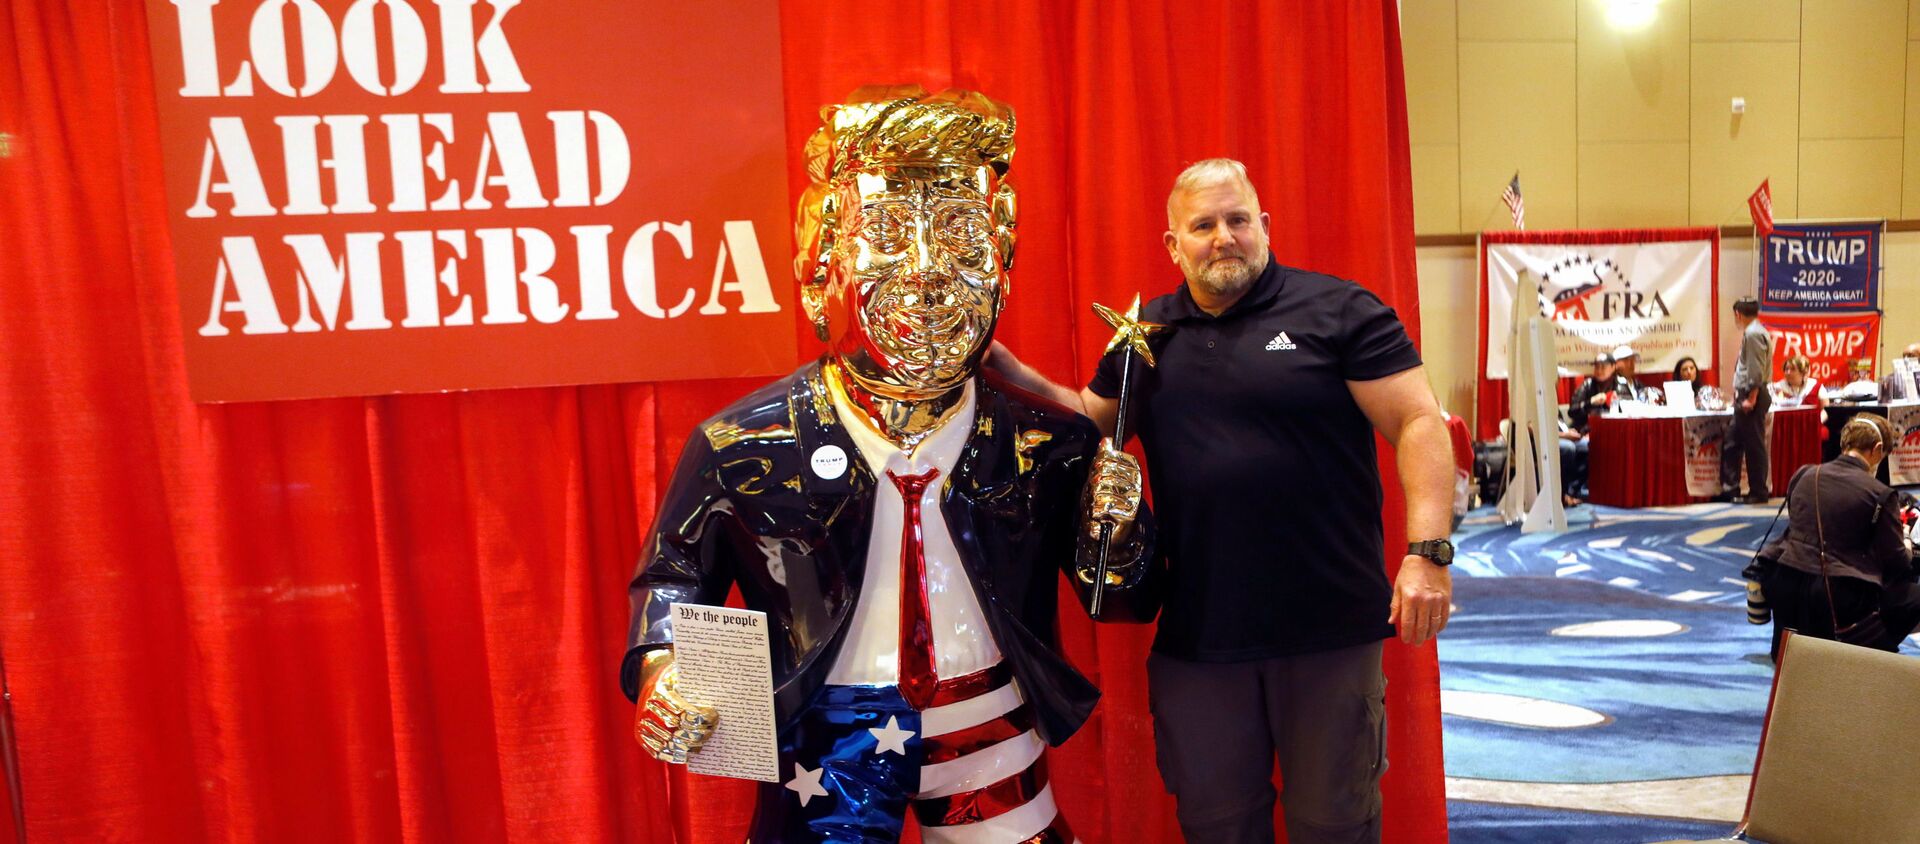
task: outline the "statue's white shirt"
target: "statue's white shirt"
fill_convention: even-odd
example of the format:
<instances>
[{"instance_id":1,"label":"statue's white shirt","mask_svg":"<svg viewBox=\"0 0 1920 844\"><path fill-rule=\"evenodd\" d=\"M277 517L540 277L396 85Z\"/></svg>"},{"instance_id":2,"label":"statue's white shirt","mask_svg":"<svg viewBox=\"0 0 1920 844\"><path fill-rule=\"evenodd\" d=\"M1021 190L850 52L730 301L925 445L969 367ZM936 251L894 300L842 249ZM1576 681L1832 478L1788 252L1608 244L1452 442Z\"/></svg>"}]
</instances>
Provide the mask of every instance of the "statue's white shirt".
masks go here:
<instances>
[{"instance_id":1,"label":"statue's white shirt","mask_svg":"<svg viewBox=\"0 0 1920 844\"><path fill-rule=\"evenodd\" d=\"M974 383L966 382L960 406L910 454L897 448L875 429L861 410L835 395L836 413L875 479L874 509L863 582L846 637L826 681L835 685L898 685L902 559L901 552L905 507L899 488L886 476L889 470L901 476L938 469L941 475L923 491L920 506L927 589L936 673L943 680L990 668L1001 659L973 585L953 542L941 506L943 494L974 426L976 403Z\"/></svg>"}]
</instances>

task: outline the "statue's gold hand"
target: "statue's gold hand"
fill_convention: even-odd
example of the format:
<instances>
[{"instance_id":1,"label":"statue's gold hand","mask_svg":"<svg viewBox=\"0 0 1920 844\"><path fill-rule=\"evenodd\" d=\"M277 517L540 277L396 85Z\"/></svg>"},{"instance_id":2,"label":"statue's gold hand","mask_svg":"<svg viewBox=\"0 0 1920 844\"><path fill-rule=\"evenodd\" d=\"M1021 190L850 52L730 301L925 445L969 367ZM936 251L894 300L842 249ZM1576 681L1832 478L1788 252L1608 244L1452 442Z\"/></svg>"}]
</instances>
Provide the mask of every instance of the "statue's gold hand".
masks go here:
<instances>
[{"instance_id":1,"label":"statue's gold hand","mask_svg":"<svg viewBox=\"0 0 1920 844\"><path fill-rule=\"evenodd\" d=\"M1137 518L1142 495L1142 474L1134 456L1114 448L1110 439L1104 439L1089 477L1083 497L1085 530L1088 538L1097 541L1102 525L1111 525L1113 538L1118 539L1124 537ZM1110 585L1122 582L1122 572L1109 569L1108 576ZM1094 573L1089 569L1080 572L1082 579L1090 584Z\"/></svg>"},{"instance_id":2,"label":"statue's gold hand","mask_svg":"<svg viewBox=\"0 0 1920 844\"><path fill-rule=\"evenodd\" d=\"M646 654L642 667L640 700L636 710L634 731L637 742L654 758L673 764L685 764L689 754L697 751L711 736L717 722L717 712L714 708L693 702L676 689L677 672L671 650L663 648Z\"/></svg>"}]
</instances>

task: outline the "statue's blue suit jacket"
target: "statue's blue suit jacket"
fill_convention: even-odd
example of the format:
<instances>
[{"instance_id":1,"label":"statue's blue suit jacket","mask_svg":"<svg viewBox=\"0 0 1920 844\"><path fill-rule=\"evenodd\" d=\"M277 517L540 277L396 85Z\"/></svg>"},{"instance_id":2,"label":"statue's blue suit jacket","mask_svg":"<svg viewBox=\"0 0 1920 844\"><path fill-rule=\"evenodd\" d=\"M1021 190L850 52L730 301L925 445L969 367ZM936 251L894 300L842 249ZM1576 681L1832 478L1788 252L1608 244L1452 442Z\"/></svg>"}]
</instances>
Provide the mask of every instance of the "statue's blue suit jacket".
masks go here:
<instances>
[{"instance_id":1,"label":"statue's blue suit jacket","mask_svg":"<svg viewBox=\"0 0 1920 844\"><path fill-rule=\"evenodd\" d=\"M701 425L683 451L630 586L632 617L621 679L627 696L636 697L641 656L672 641L671 602L720 604L737 585L747 608L768 614L776 706L783 726L805 707L832 667L855 606L864 598L898 601L898 595L862 596L875 481L842 425L816 362L749 395ZM1035 711L1039 734L1053 745L1064 741L1088 718L1100 692L1058 653L1056 585L1063 570L1085 604L1091 587L1074 573L1075 566L1091 567L1095 551L1080 522L1082 489L1099 446L1099 433L1089 419L1007 386L977 379L974 431L944 488L941 511L964 565L972 578L997 645ZM1144 503L1133 530L1110 550L1110 569L1124 574L1123 583L1108 585L1102 620L1150 621L1156 609L1152 518ZM845 472L815 471L812 457L830 445L846 456Z\"/></svg>"}]
</instances>

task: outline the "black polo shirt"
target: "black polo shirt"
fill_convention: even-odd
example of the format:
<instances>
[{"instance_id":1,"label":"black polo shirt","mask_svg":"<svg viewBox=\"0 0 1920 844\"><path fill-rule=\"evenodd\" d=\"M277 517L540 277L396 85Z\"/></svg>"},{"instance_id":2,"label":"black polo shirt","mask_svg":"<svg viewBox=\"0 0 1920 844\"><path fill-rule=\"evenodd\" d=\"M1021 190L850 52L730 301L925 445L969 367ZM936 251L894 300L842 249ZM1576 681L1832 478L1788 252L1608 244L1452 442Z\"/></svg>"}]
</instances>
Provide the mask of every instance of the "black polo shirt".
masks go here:
<instances>
[{"instance_id":1,"label":"black polo shirt","mask_svg":"<svg viewBox=\"0 0 1920 844\"><path fill-rule=\"evenodd\" d=\"M1146 304L1141 319L1172 326L1153 340L1158 367L1135 361L1129 427L1143 443L1163 550L1170 563L1169 591L1153 648L1178 659L1226 662L1327 650L1389 638L1389 588L1383 564L1382 496L1373 431L1345 383L1376 379L1418 366L1422 361L1394 311L1368 290L1345 280L1281 266L1273 260L1243 298L1216 318L1197 307L1185 285ZM1089 389L1111 399L1119 394L1120 354L1104 356Z\"/></svg>"}]
</instances>

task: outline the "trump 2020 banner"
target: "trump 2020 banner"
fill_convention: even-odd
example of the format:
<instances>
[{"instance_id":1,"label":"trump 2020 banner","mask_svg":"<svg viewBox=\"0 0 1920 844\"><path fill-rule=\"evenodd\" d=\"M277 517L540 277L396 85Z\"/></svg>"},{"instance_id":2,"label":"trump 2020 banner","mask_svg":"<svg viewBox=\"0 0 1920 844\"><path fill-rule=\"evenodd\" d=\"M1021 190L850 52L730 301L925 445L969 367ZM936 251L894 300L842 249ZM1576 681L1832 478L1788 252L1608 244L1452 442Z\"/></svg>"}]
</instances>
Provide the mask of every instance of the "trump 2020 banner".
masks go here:
<instances>
[{"instance_id":1,"label":"trump 2020 banner","mask_svg":"<svg viewBox=\"0 0 1920 844\"><path fill-rule=\"evenodd\" d=\"M1665 230L1526 232L1491 232L1481 235L1481 273L1486 305L1486 378L1505 379L1509 370L1508 338L1518 273L1529 270L1541 279L1541 310L1554 324L1556 362L1561 368L1578 373L1588 370L1595 355L1628 344L1639 354L1639 372L1667 371L1683 357L1692 357L1703 370L1713 366L1719 236L1716 228Z\"/></svg>"},{"instance_id":2,"label":"trump 2020 banner","mask_svg":"<svg viewBox=\"0 0 1920 844\"><path fill-rule=\"evenodd\" d=\"M148 0L166 192L188 368L195 400L222 401L772 374L790 368L796 355L793 309L777 5L753 0L683 3L582 0Z\"/></svg>"},{"instance_id":3,"label":"trump 2020 banner","mask_svg":"<svg viewBox=\"0 0 1920 844\"><path fill-rule=\"evenodd\" d=\"M1891 483L1897 486L1920 484L1920 404L1899 404L1888 407L1888 418L1895 432L1897 444L1888 458Z\"/></svg>"},{"instance_id":4,"label":"trump 2020 banner","mask_svg":"<svg viewBox=\"0 0 1920 844\"><path fill-rule=\"evenodd\" d=\"M1860 311L1877 309L1884 221L1820 224L1778 224L1768 232L1762 245L1760 291L1760 305L1767 310Z\"/></svg>"},{"instance_id":5,"label":"trump 2020 banner","mask_svg":"<svg viewBox=\"0 0 1920 844\"><path fill-rule=\"evenodd\" d=\"M1796 356L1806 356L1809 361L1809 377L1828 387L1844 386L1849 362L1863 358L1873 359L1878 355L1881 315L1877 313L1851 314L1826 314L1762 312L1760 323L1774 338L1771 379L1779 379L1785 361Z\"/></svg>"}]
</instances>

